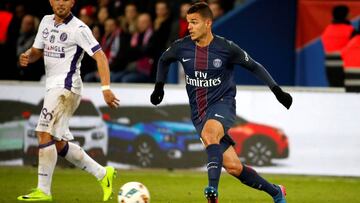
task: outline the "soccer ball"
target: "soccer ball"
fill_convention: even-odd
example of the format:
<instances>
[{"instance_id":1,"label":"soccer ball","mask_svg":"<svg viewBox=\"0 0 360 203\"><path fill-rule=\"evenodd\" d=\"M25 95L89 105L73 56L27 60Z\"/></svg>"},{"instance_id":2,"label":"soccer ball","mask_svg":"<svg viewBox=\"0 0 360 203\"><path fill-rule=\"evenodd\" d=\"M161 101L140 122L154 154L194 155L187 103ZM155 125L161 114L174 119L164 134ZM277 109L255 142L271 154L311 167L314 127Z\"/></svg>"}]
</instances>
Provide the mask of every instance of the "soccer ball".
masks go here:
<instances>
[{"instance_id":1,"label":"soccer ball","mask_svg":"<svg viewBox=\"0 0 360 203\"><path fill-rule=\"evenodd\" d=\"M136 182L128 182L121 187L119 192L118 195L118 203L150 203L150 195L148 189L142 183Z\"/></svg>"}]
</instances>

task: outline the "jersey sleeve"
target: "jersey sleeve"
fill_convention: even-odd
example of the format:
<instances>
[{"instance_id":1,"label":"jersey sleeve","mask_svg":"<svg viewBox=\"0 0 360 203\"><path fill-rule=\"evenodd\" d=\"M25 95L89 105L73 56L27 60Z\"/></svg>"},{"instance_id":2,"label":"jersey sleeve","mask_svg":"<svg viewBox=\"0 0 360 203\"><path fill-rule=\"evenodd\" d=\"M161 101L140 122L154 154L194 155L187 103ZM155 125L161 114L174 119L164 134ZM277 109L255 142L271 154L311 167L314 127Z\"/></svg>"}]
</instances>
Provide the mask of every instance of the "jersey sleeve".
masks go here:
<instances>
[{"instance_id":1,"label":"jersey sleeve","mask_svg":"<svg viewBox=\"0 0 360 203\"><path fill-rule=\"evenodd\" d=\"M170 64L175 61L177 60L176 54L179 41L175 41L161 56L158 62L156 82L161 82L165 83L166 81L169 68Z\"/></svg>"},{"instance_id":2,"label":"jersey sleeve","mask_svg":"<svg viewBox=\"0 0 360 203\"><path fill-rule=\"evenodd\" d=\"M85 25L81 25L77 28L77 32L75 32L75 40L76 44L86 51L89 56L93 56L97 51L101 50L101 47L93 35L89 27Z\"/></svg>"},{"instance_id":3,"label":"jersey sleeve","mask_svg":"<svg viewBox=\"0 0 360 203\"><path fill-rule=\"evenodd\" d=\"M44 40L43 42L43 37L44 35L48 35L49 31L48 30L44 30L44 25L45 17L43 17L39 25L39 26L33 45L33 47L37 49L44 49L45 45Z\"/></svg>"},{"instance_id":4,"label":"jersey sleeve","mask_svg":"<svg viewBox=\"0 0 360 203\"><path fill-rule=\"evenodd\" d=\"M259 63L254 60L243 50L237 45L235 43L231 42L230 41L229 47L230 45L230 50L232 53L231 63L240 65L248 70L254 74L267 85L271 88L275 86L277 86L277 84L265 68Z\"/></svg>"}]
</instances>

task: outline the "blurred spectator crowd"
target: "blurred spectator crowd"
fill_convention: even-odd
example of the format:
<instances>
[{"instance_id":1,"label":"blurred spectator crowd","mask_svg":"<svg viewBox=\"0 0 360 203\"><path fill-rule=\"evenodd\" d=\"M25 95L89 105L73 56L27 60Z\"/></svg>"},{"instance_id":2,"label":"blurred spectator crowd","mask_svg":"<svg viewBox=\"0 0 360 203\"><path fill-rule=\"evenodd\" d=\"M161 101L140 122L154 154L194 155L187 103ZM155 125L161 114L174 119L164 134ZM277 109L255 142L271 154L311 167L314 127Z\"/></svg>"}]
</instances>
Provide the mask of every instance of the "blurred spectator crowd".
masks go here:
<instances>
[{"instance_id":1,"label":"blurred spectator crowd","mask_svg":"<svg viewBox=\"0 0 360 203\"><path fill-rule=\"evenodd\" d=\"M84 0L77 0L72 12L76 16L89 26L107 56L109 62L112 82L135 82L146 83L153 82L155 78L157 61L163 52L173 41L188 34L187 30L186 13L193 1L186 0ZM41 80L44 74L43 59L25 68L19 66L17 60L19 55L31 47L35 37L39 23L43 15L52 14L48 0L27 1L15 0L10 0L0 4L0 48L2 73L0 79L5 80L31 80L36 81ZM85 53L81 68L82 79L86 82L98 82L99 78L95 61ZM207 0L209 5L213 12L216 20L233 8L236 0Z\"/></svg>"}]
</instances>

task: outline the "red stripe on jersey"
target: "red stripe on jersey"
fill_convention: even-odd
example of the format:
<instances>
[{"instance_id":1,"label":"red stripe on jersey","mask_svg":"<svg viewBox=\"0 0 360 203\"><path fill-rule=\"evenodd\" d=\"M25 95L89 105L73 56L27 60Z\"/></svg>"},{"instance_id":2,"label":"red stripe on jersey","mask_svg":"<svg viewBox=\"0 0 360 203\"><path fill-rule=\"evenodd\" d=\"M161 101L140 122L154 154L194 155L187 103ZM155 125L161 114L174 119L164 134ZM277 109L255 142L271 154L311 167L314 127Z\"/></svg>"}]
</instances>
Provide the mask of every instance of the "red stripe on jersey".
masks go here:
<instances>
[{"instance_id":1,"label":"red stripe on jersey","mask_svg":"<svg viewBox=\"0 0 360 203\"><path fill-rule=\"evenodd\" d=\"M197 104L198 116L201 120L205 117L206 113L207 103L207 90L206 88L202 88L198 87L197 89L196 87L196 98Z\"/></svg>"},{"instance_id":2,"label":"red stripe on jersey","mask_svg":"<svg viewBox=\"0 0 360 203\"><path fill-rule=\"evenodd\" d=\"M206 70L208 67L208 46L206 47L200 47L196 46L195 57L195 69L198 70Z\"/></svg>"},{"instance_id":3,"label":"red stripe on jersey","mask_svg":"<svg viewBox=\"0 0 360 203\"><path fill-rule=\"evenodd\" d=\"M195 69L196 71L200 71L208 69L208 46L206 47L200 47L196 46L195 55ZM207 103L207 88L201 87L197 87L196 90L196 99L198 112L198 116L201 120L205 117L206 113Z\"/></svg>"}]
</instances>

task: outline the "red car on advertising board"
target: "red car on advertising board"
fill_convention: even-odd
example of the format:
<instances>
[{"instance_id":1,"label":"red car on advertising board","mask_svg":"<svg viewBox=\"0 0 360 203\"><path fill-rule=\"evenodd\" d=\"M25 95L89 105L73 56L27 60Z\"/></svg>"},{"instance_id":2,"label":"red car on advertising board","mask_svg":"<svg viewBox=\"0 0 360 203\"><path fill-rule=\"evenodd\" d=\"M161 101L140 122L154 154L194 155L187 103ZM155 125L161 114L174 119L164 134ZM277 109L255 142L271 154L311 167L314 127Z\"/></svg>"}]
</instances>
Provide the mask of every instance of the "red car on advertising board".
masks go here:
<instances>
[{"instance_id":1,"label":"red car on advertising board","mask_svg":"<svg viewBox=\"0 0 360 203\"><path fill-rule=\"evenodd\" d=\"M233 127L229 129L228 133L233 139L236 143L235 148L236 152L240 157L244 159L245 163L256 166L263 166L270 165L273 158L287 158L289 155L289 148L288 139L284 132L281 129L269 126L248 121L241 117L237 117L235 123Z\"/></svg>"}]
</instances>

